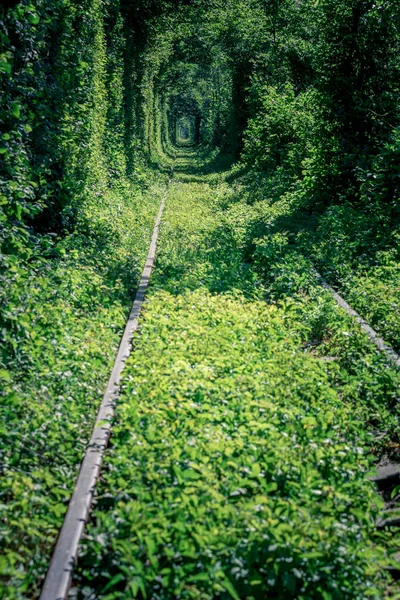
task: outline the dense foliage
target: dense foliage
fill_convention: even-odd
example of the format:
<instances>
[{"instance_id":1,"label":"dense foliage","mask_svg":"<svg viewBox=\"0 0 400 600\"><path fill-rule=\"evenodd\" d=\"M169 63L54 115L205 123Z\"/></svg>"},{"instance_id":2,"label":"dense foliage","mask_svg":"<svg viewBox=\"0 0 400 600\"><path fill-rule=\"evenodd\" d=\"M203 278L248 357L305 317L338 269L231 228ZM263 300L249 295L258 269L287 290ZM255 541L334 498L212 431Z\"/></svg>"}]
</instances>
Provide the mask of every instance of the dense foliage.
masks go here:
<instances>
[{"instance_id":1,"label":"dense foliage","mask_svg":"<svg viewBox=\"0 0 400 600\"><path fill-rule=\"evenodd\" d=\"M159 200L165 188L162 179L143 170L139 156L136 165L131 164L128 179L125 123L123 50L125 43L118 3L105 5L95 1L80 5L68 2L21 3L7 12L2 23L2 85L1 242L1 339L0 362L1 398L0 463L1 525L0 596L9 598L36 597L57 536L98 405L146 252ZM144 177L154 179L152 184L144 184Z\"/></svg>"},{"instance_id":2,"label":"dense foliage","mask_svg":"<svg viewBox=\"0 0 400 600\"><path fill-rule=\"evenodd\" d=\"M300 292L302 283L293 284L292 295L274 305L260 299L279 291L259 278L264 263L260 252L254 268L242 265L250 235L246 226L251 220L251 211L234 203L228 208L229 188L217 180L213 183L174 183L170 191L152 288L135 354L129 359L112 442L92 524L81 559L81 597L112 598L308 598L329 599L382 597L385 582L379 577L379 565L388 560L374 535L374 521L382 503L366 476L370 465L366 452L370 438L365 426L369 421L381 428L390 414L386 402L395 396L399 379L354 325L315 282L305 264L309 295ZM318 353L313 345L319 336Z\"/></svg>"},{"instance_id":3,"label":"dense foliage","mask_svg":"<svg viewBox=\"0 0 400 600\"><path fill-rule=\"evenodd\" d=\"M0 6L0 469L0 544L7 549L0 559L0 595L13 600L37 597L141 269L157 207L174 159L176 183L169 201L153 289L136 356L130 361L116 432L80 574L81 594L101 597L198 598L360 598L385 595L388 588L379 566L388 562L388 542L372 533L380 501L366 479L370 448L380 456L399 456L398 375L319 284L314 267L399 351L400 49L400 4L386 0L12 0Z\"/></svg>"}]
</instances>

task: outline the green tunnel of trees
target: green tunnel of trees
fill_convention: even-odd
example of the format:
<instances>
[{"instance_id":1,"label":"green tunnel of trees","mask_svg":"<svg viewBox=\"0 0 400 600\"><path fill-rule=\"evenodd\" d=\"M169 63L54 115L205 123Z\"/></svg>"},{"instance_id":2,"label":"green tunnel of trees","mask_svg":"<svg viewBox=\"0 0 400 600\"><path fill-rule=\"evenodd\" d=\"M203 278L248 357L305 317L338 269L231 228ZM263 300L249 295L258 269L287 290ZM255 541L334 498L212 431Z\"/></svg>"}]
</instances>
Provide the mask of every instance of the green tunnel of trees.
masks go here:
<instances>
[{"instance_id":1,"label":"green tunnel of trees","mask_svg":"<svg viewBox=\"0 0 400 600\"><path fill-rule=\"evenodd\" d=\"M290 289L284 269L273 271L271 255L284 254L282 248L297 244L332 284L347 282L357 268L377 267L378 275L356 299L373 326L382 326L385 339L400 351L398 302L400 219L400 2L392 0L25 0L9 1L0 6L0 469L0 509L9 511L1 518L0 545L9 548L0 565L0 593L11 600L37 597L93 422L98 399L103 389L147 252L153 224L175 155L202 156L208 166L199 175L230 165L232 186L240 183L240 201L248 207L262 203L277 208L278 217L258 222L256 209L250 219L249 240L239 265L259 262L261 274ZM382 289L391 294L389 310L377 297ZM386 378L379 375L376 387L389 388ZM279 589L275 598L299 597ZM314 598L343 598L316 592ZM262 237L279 232L262 247ZM370 311L371 297L378 308Z\"/></svg>"},{"instance_id":2,"label":"green tunnel of trees","mask_svg":"<svg viewBox=\"0 0 400 600\"><path fill-rule=\"evenodd\" d=\"M60 1L47 1L10 3L2 8L1 107L2 242L7 256L31 243L35 234L72 229L82 199L118 186L146 161L157 163L158 155L176 141L177 121L182 118L190 119L190 134L195 144L218 147L268 176L267 196L276 197L289 189L312 208L350 200L372 211L377 202L389 219L397 218L399 113L399 8L397 3L335 0L311 1L275 0L211 2L193 1Z\"/></svg>"}]
</instances>

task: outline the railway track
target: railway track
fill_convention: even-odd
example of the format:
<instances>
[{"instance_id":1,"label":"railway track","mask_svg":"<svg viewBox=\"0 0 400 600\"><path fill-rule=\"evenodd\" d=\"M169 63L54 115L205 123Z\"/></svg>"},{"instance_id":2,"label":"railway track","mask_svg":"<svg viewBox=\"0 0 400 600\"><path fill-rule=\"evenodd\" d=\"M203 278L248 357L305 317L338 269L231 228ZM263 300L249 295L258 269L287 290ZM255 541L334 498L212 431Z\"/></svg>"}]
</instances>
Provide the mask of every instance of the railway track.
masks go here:
<instances>
[{"instance_id":1,"label":"railway track","mask_svg":"<svg viewBox=\"0 0 400 600\"><path fill-rule=\"evenodd\" d=\"M396 531L400 526L400 464L389 462L378 467L376 476L372 478L378 489L378 490L384 501L385 505L382 516L376 524L378 530L383 530ZM318 272L315 272L323 287L328 290L340 307L351 317L356 321L372 343L378 348L396 368L400 368L400 358L393 348L387 344L371 326L338 294L322 277ZM400 579L400 567L390 567L389 570L395 579ZM395 560L400 563L400 550L395 556Z\"/></svg>"},{"instance_id":2,"label":"railway track","mask_svg":"<svg viewBox=\"0 0 400 600\"><path fill-rule=\"evenodd\" d=\"M154 263L160 224L171 181L171 178L159 208L148 254L132 309L128 319L110 377L97 417L95 426L83 460L74 492L70 501L68 510L56 544L41 594L39 600L64 600L68 596L78 552L79 544L89 517L94 492L111 432L112 422L122 373L125 362L131 352L133 336L137 329L140 315ZM400 523L400 512L395 509L400 498L392 496L392 492L400 482L400 470L398 465L390 464L378 469L378 473L374 480L386 503L384 515L377 525L379 529L399 527ZM351 308L339 294L317 274L323 287L329 291L341 308L355 319L371 341L396 367L400 367L400 359L396 352L381 339L377 333ZM392 569L393 576L398 577L398 569Z\"/></svg>"},{"instance_id":3,"label":"railway track","mask_svg":"<svg viewBox=\"0 0 400 600\"><path fill-rule=\"evenodd\" d=\"M322 286L329 291L339 306L349 314L352 318L356 320L371 342L383 353L384 353L389 360L395 367L400 368L400 358L393 348L387 344L385 342L379 335L355 310L330 286L322 277L319 273L315 271L316 276L320 281Z\"/></svg>"},{"instance_id":4,"label":"railway track","mask_svg":"<svg viewBox=\"0 0 400 600\"><path fill-rule=\"evenodd\" d=\"M77 557L79 543L89 516L96 484L100 473L104 455L109 441L121 376L125 363L131 352L133 337L138 327L140 315L153 268L160 225L173 173L173 166L170 179L160 205L153 231L149 250L131 311L129 315L112 370L97 416L95 424L79 473L76 485L58 538L54 550L39 600L62 600L67 597L71 583L73 570Z\"/></svg>"}]
</instances>

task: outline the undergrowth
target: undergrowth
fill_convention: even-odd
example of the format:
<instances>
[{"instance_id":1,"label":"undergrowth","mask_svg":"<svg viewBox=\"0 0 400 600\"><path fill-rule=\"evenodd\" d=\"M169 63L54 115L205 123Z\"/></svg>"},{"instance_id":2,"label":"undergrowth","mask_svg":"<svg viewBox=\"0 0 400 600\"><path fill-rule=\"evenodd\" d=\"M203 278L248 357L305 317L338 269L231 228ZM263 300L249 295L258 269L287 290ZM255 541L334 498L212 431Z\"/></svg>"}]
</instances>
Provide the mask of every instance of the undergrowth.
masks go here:
<instances>
[{"instance_id":1,"label":"undergrowth","mask_svg":"<svg viewBox=\"0 0 400 600\"><path fill-rule=\"evenodd\" d=\"M0 447L2 476L0 480L1 544L4 549L0 561L0 588L2 597L13 599L37 597L75 482L77 473L112 364L148 248L155 216L165 185L162 181L144 194L137 188L127 188L124 195L115 194L104 198L101 210L89 203L80 215L80 225L72 235L52 242L44 256L34 256L8 270L2 296L3 310L2 328L4 341L1 356L4 367L0 369L2 388Z\"/></svg>"},{"instance_id":2,"label":"undergrowth","mask_svg":"<svg viewBox=\"0 0 400 600\"><path fill-rule=\"evenodd\" d=\"M387 584L381 567L389 561L386 537L376 535L374 522L383 504L367 477L372 465L373 429L395 424L394 407L398 378L358 328L315 281L305 258L270 251L267 240L257 242L252 234L264 208L236 202L222 176L203 177L203 184L178 162L177 179L168 199L151 290L135 351L127 365L112 443L98 495L96 509L83 546L78 583L81 598L265 598L330 599L384 597Z\"/></svg>"}]
</instances>

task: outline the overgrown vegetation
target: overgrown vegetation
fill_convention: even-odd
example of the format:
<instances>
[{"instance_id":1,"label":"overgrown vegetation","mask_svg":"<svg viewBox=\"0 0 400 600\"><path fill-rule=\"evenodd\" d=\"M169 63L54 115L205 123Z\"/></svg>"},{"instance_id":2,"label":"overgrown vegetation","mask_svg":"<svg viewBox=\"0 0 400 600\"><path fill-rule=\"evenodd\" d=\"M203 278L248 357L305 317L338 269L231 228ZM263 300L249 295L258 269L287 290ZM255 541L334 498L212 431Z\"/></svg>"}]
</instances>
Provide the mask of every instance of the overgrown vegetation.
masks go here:
<instances>
[{"instance_id":1,"label":"overgrown vegetation","mask_svg":"<svg viewBox=\"0 0 400 600\"><path fill-rule=\"evenodd\" d=\"M114 435L98 497L94 518L81 558L81 596L107 599L136 597L161 598L352 598L383 597L386 584L381 568L389 559L373 529L382 503L368 479L371 424L379 428L389 425L395 435L396 420L389 406L400 380L350 319L343 315L326 293L309 278L308 295L299 288L277 304L264 302L265 294L277 294L261 275L261 254L254 269L243 263L249 216L234 203L227 209L229 186L217 180L213 183L175 183L170 191L154 277L140 335L126 369Z\"/></svg>"},{"instance_id":2,"label":"overgrown vegetation","mask_svg":"<svg viewBox=\"0 0 400 600\"><path fill-rule=\"evenodd\" d=\"M208 598L352 598L396 596L379 567L387 563L393 543L372 533L380 502L366 478L371 450L381 458L399 456L398 374L318 284L315 267L396 350L400 350L399 274L400 4L383 0L128 0L13 0L0 7L0 289L1 541L7 549L0 561L0 593L11 600L37 597L142 266L158 204L175 157L175 183L167 210L151 299L135 357L131 361L97 512L84 553L80 594L86 596L93 587L95 597ZM221 448L206 441L213 433Z\"/></svg>"},{"instance_id":3,"label":"overgrown vegetation","mask_svg":"<svg viewBox=\"0 0 400 600\"><path fill-rule=\"evenodd\" d=\"M127 151L124 145L125 118L122 56L125 40L117 3L106 6L94 0L82 6L66 2L19 4L5 15L1 37L6 50L2 56L2 196L1 351L0 357L1 403L1 528L0 595L6 598L37 597L76 477L77 468L80 463L147 250L158 205L166 185L162 177L142 167L140 155L127 176Z\"/></svg>"}]
</instances>

